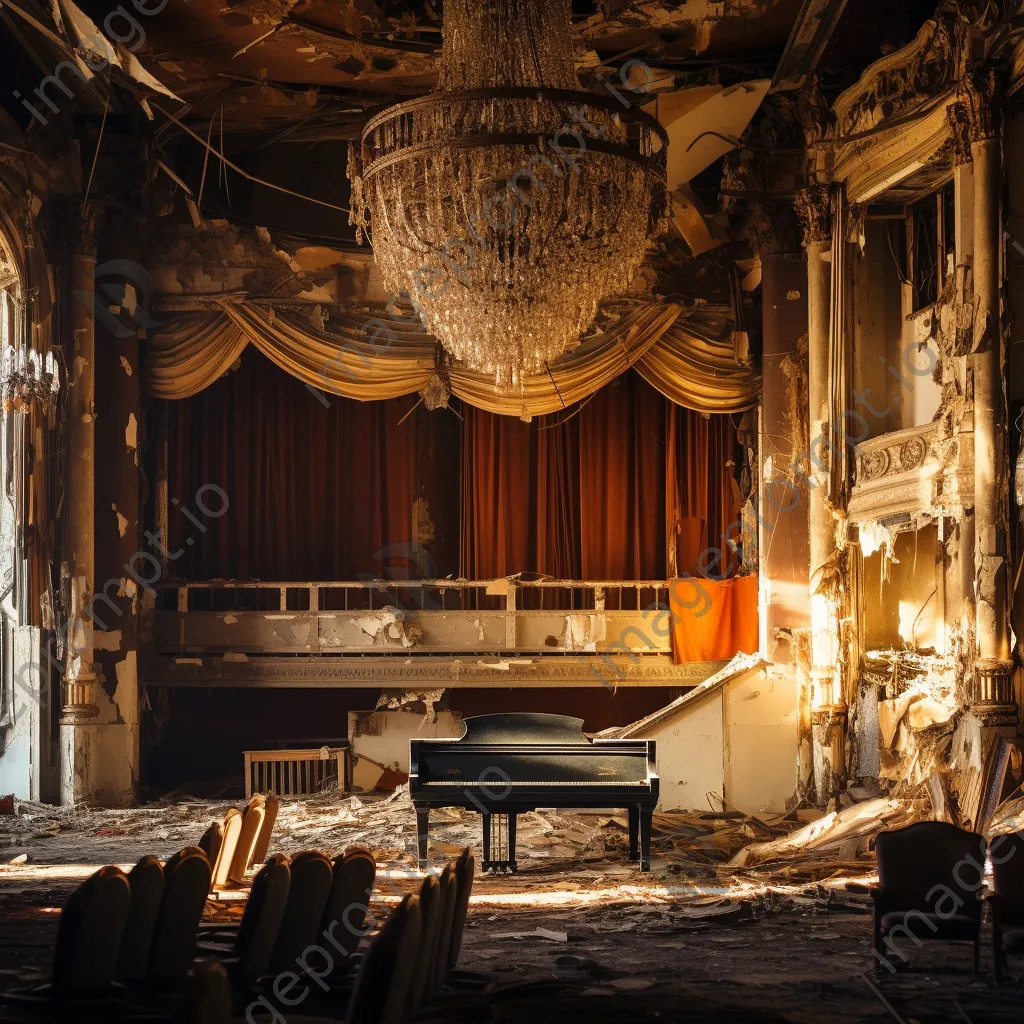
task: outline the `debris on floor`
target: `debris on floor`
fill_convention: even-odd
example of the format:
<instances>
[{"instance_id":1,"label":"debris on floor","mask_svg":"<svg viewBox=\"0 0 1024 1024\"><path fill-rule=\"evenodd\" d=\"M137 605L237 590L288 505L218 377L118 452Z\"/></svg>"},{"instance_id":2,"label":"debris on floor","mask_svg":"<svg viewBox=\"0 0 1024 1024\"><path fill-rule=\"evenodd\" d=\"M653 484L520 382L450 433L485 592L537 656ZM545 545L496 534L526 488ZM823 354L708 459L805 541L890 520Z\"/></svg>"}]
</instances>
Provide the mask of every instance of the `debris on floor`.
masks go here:
<instances>
[{"instance_id":1,"label":"debris on floor","mask_svg":"<svg viewBox=\"0 0 1024 1024\"><path fill-rule=\"evenodd\" d=\"M875 880L871 840L876 832L926 816L921 805L875 798L828 815L805 808L784 816L735 813L654 814L651 871L643 874L628 859L627 819L619 813L533 811L520 817L520 871L515 875L479 876L473 886L462 966L512 985L558 980L571 983L575 996L588 995L595 1022L673 1018L665 1006L686 1006L688 1019L724 1021L819 1021L855 1024L877 1017L878 999L860 978L872 965L869 883ZM180 799L127 810L96 810L17 802L15 814L0 818L0 972L47 971L59 908L70 891L105 861L127 866L148 852L165 857L197 839L230 806L222 801ZM374 905L385 911L418 885L415 817L406 790L385 796L348 797L329 793L281 803L272 850L292 853L315 847L331 854L356 844L371 848L380 863ZM913 1010L905 1019L940 1020L953 993L973 1019L1000 1022L1019 1019L1019 983L994 988L971 980L969 958L956 948L933 952L928 943L929 973L907 972L883 983L888 997ZM480 843L480 816L454 807L433 814L431 860L437 866L464 846ZM554 994L528 1006L508 995L497 1020L561 1021L579 1010ZM245 899L210 901L206 916L211 921L239 920ZM1024 813L1024 798L1006 803L994 818L993 829L1008 830ZM828 1000L793 1001L794 986L809 986Z\"/></svg>"},{"instance_id":2,"label":"debris on floor","mask_svg":"<svg viewBox=\"0 0 1024 1024\"><path fill-rule=\"evenodd\" d=\"M924 803L883 798L874 798L825 815L781 839L753 844L740 851L729 863L734 866L747 867L768 862L791 860L796 858L826 861L829 857L850 861L867 852L872 839L882 830L900 828L929 816Z\"/></svg>"}]
</instances>

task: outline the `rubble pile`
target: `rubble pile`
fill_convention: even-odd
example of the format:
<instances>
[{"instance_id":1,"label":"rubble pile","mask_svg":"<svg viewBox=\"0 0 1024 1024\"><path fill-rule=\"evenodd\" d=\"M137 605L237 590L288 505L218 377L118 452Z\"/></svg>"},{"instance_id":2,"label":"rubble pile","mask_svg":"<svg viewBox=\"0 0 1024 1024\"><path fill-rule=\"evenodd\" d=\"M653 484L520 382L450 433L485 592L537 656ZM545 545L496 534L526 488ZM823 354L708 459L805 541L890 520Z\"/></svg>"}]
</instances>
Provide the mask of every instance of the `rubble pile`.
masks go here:
<instances>
[{"instance_id":1,"label":"rubble pile","mask_svg":"<svg viewBox=\"0 0 1024 1024\"><path fill-rule=\"evenodd\" d=\"M802 903L840 905L867 911L866 896L846 890L848 879L869 880L875 866L869 842L881 828L898 827L925 815L919 804L877 799L824 815L811 809L782 815L753 816L727 810L716 813L655 813L652 832L653 871L642 874L628 858L628 822L624 813L535 811L518 816L519 873L482 879L473 901L533 913L568 913L596 904L611 911L593 923L597 931L659 928L670 922L705 919L746 920ZM122 810L67 808L22 802L0 820L0 892L11 885L56 886L67 883L67 869L87 873L88 866L108 862L128 865L149 852L165 858L183 846L195 843L211 820L223 817L229 802L187 799ZM379 888L383 902L396 901L417 879L416 820L405 788L388 795L346 796L336 793L282 802L271 849L291 854L314 847L333 855L355 844L373 851L387 884ZM438 864L467 846L479 847L481 823L477 813L450 808L432 812L430 855Z\"/></svg>"}]
</instances>

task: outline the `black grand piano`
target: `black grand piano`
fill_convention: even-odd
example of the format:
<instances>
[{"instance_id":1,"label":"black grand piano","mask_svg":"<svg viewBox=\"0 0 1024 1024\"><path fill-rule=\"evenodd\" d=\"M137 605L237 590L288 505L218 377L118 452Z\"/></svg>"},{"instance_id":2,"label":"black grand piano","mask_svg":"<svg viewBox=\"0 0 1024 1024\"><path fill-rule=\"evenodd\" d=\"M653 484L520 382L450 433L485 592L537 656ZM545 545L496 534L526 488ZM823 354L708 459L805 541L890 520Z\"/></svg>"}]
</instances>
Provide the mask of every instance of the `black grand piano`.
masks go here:
<instances>
[{"instance_id":1,"label":"black grand piano","mask_svg":"<svg viewBox=\"0 0 1024 1024\"><path fill-rule=\"evenodd\" d=\"M628 809L630 858L639 861L642 872L650 869L650 836L652 815L659 796L659 778L655 770L655 740L638 739L587 739L582 732L583 719L550 714L512 713L472 717L465 720L466 733L459 739L411 739L409 790L417 814L419 863L423 867L427 858L429 809L454 805L480 811L483 819L483 869L516 869L516 814L543 807Z\"/></svg>"}]
</instances>

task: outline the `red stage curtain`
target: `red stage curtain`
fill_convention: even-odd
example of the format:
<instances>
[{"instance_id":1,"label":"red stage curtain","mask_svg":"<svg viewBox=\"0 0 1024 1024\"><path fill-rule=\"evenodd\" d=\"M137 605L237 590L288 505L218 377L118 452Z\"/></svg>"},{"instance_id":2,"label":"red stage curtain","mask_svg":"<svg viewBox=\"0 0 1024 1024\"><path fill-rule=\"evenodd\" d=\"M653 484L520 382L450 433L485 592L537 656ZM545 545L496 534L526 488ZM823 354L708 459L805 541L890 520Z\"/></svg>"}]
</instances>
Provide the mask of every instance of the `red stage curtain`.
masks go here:
<instances>
[{"instance_id":1,"label":"red stage curtain","mask_svg":"<svg viewBox=\"0 0 1024 1024\"><path fill-rule=\"evenodd\" d=\"M739 538L739 528L735 525L739 514L733 482L738 458L736 431L729 415L706 416L668 403L666 475L666 519L669 554L668 572L671 577L685 572L695 576L729 577L737 570L737 559L726 541Z\"/></svg>"},{"instance_id":2,"label":"red stage curtain","mask_svg":"<svg viewBox=\"0 0 1024 1024\"><path fill-rule=\"evenodd\" d=\"M669 589L672 618L674 663L727 660L739 652L751 654L758 652L758 579L756 574L719 581L707 579L678 579L671 581Z\"/></svg>"},{"instance_id":3,"label":"red stage curtain","mask_svg":"<svg viewBox=\"0 0 1024 1024\"><path fill-rule=\"evenodd\" d=\"M171 563L171 572L180 578L343 579L382 575L386 546L407 544L411 541L415 459L415 416L397 424L415 402L410 398L364 403L327 396L328 408L298 380L287 375L257 353L247 351L240 368L192 398L168 403L170 550L185 552ZM208 531L204 535L176 510L175 498L195 513L194 493L207 482L223 488L231 503L226 515L203 521Z\"/></svg>"},{"instance_id":4,"label":"red stage curtain","mask_svg":"<svg viewBox=\"0 0 1024 1024\"><path fill-rule=\"evenodd\" d=\"M583 579L663 579L667 573L664 513L665 497L667 400L635 373L629 373L595 394L580 413L580 470L582 558ZM706 472L706 458L699 468Z\"/></svg>"},{"instance_id":5,"label":"red stage curtain","mask_svg":"<svg viewBox=\"0 0 1024 1024\"><path fill-rule=\"evenodd\" d=\"M737 518L731 489L736 435L728 415L707 417L673 405L632 371L595 394L579 411L538 418L529 423L462 405L462 423L453 413L412 410L414 397L363 403L328 395L329 406L258 353L248 349L239 368L192 398L164 403L169 458L169 496L195 512L194 495L207 482L223 488L232 503L227 515L207 521L204 535L170 505L170 551L183 550L170 569L177 578L340 579L421 574L484 579L524 572L565 579L662 580L684 571L700 576L699 554ZM425 564L401 551L421 544L430 552ZM147 471L154 480L153 454Z\"/></svg>"},{"instance_id":6,"label":"red stage curtain","mask_svg":"<svg viewBox=\"0 0 1024 1024\"><path fill-rule=\"evenodd\" d=\"M528 423L464 407L463 466L462 574L468 578L488 578L520 572L541 573L564 579L657 580L684 570L700 576L700 554L710 545L725 547L720 537L738 517L731 480L736 460L736 433L728 415L706 417L672 404L635 373L628 373L594 395L575 416L542 417ZM712 575L726 575L725 564L706 557L703 561Z\"/></svg>"},{"instance_id":7,"label":"red stage curtain","mask_svg":"<svg viewBox=\"0 0 1024 1024\"><path fill-rule=\"evenodd\" d=\"M463 493L462 546L462 576L471 579L487 579L522 572L543 574L562 579L580 579L579 503L578 498L579 427L576 417L561 425L556 417L540 417L528 424L511 417L495 415L464 404L462 464Z\"/></svg>"}]
</instances>

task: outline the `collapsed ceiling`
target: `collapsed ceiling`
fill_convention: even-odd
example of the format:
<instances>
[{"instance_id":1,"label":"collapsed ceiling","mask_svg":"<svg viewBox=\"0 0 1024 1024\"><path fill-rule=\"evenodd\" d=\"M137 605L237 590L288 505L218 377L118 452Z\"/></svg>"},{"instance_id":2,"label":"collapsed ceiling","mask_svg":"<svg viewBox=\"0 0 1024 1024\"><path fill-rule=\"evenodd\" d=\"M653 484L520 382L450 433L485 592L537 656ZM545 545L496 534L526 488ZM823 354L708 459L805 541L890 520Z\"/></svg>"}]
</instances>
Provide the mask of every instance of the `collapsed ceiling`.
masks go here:
<instances>
[{"instance_id":1,"label":"collapsed ceiling","mask_svg":"<svg viewBox=\"0 0 1024 1024\"><path fill-rule=\"evenodd\" d=\"M0 7L0 31L11 43L0 90L0 163L29 155L27 187L53 198L100 200L127 241L118 245L166 253L180 224L197 228L219 217L248 230L267 227L280 247L283 236L350 249L356 238L348 217L349 185L344 172L348 142L357 138L370 110L427 93L435 83L443 16L441 0L140 0L114 7L109 0L16 0ZM685 0L572 0L574 56L583 89L603 90L637 60L648 67L650 105L670 134L668 187L674 202L669 230L654 255L661 268L719 247L748 274L749 234L737 228L737 206L723 195L723 159L743 137L746 151L775 146L779 111L793 110L789 91L812 75L830 99L856 79L857 69L910 38L930 11L924 0L861 0ZM884 39L869 26L886 25ZM676 280L694 275L668 271Z\"/></svg>"},{"instance_id":2,"label":"collapsed ceiling","mask_svg":"<svg viewBox=\"0 0 1024 1024\"><path fill-rule=\"evenodd\" d=\"M225 130L246 131L287 124L295 129L286 136L295 142L324 137L310 131L329 127L341 137L351 137L364 109L427 91L433 85L441 38L441 3L353 0L343 4L309 0L246 0L224 3L213 0L195 0L184 9L166 8L145 21L147 65L190 106L190 117L207 118L223 109ZM695 0L680 4L657 2L574 3L576 64L584 75L594 75L606 60L615 64L640 53L649 65L668 74L700 72L718 66L735 76L756 77L772 67L787 39L801 0L734 0L730 4ZM82 8L96 20L111 10L107 0L83 0Z\"/></svg>"}]
</instances>

